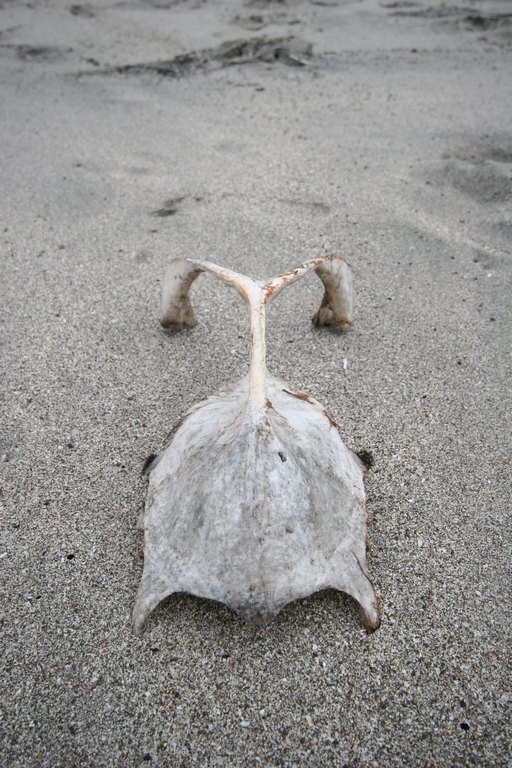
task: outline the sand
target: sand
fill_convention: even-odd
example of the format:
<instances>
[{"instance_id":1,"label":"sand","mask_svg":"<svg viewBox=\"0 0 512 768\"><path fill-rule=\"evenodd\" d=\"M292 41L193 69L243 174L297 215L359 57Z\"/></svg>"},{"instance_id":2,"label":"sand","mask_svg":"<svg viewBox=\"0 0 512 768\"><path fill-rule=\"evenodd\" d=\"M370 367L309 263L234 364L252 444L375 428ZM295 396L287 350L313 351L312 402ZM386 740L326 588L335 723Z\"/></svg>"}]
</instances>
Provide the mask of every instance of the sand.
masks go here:
<instances>
[{"instance_id":1,"label":"sand","mask_svg":"<svg viewBox=\"0 0 512 768\"><path fill-rule=\"evenodd\" d=\"M98 0L87 4L0 2L2 333L3 410L2 427L4 622L4 766L351 766L505 766L510 758L510 346L512 202L512 17L507 2L334 2L190 2ZM382 609L382 628L368 636L352 599L330 590L292 604L265 628L248 626L224 606L184 595L171 597L154 612L143 635L134 635L130 616L142 568L137 522L148 485L140 470L147 456L163 449L168 431L189 407L247 371L247 318L239 296L202 276L193 290L199 325L192 331L169 335L158 324L159 291L165 266L173 256L204 257L259 278L278 273L308 258L335 251L353 263L356 301L354 329L344 335L314 329L309 322L321 297L321 285L313 276L280 295L268 321L269 369L319 399L337 422L345 443L375 459L366 483L373 545L367 560Z\"/></svg>"}]
</instances>

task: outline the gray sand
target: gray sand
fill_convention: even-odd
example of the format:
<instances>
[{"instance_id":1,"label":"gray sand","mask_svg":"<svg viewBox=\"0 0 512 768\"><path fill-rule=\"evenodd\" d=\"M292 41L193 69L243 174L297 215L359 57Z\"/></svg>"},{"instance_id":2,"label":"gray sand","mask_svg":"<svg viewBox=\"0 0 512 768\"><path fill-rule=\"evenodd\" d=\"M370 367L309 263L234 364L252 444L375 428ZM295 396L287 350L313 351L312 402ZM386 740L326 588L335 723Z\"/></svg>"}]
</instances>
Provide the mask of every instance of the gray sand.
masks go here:
<instances>
[{"instance_id":1,"label":"gray sand","mask_svg":"<svg viewBox=\"0 0 512 768\"><path fill-rule=\"evenodd\" d=\"M4 617L5 731L2 764L9 766L431 766L506 766L510 757L510 580L510 325L512 209L512 10L507 2L332 2L101 1L80 5L54 0L31 3L0 1L2 288L4 399L2 434L5 601ZM373 547L368 562L384 615L380 631L366 635L353 600L331 590L296 602L265 628L252 629L223 606L183 595L172 597L156 610L142 636L133 635L130 615L142 568L137 520L147 489L139 470L148 454L162 450L166 434L187 408L247 370L247 318L239 296L202 276L193 290L199 325L192 331L169 336L158 325L159 290L165 264L176 255L208 258L256 277L269 276L326 251L343 254L353 263L357 300L354 329L343 335L313 329L309 321L322 295L314 276L281 295L269 317L269 368L325 403L350 448L372 452L375 464L366 481ZM264 38L253 59L223 42Z\"/></svg>"}]
</instances>

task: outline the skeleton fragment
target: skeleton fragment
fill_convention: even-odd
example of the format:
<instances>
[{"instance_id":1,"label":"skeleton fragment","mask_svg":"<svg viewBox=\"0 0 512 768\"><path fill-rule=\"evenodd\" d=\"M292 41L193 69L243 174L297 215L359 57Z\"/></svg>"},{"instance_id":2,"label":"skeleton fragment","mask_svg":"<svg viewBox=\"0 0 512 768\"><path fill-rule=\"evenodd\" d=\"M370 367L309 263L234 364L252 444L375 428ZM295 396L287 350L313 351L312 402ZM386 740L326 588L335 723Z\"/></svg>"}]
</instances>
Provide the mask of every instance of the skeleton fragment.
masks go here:
<instances>
[{"instance_id":1,"label":"skeleton fragment","mask_svg":"<svg viewBox=\"0 0 512 768\"><path fill-rule=\"evenodd\" d=\"M171 263L164 285L162 326L167 327L193 327L196 322L189 296L190 286L202 271L237 289L249 306L251 337L249 372L232 390L213 396L193 407L179 424L168 447L152 462L144 518L145 550L144 568L133 614L135 628L139 632L150 612L170 593L184 592L225 603L247 620L270 620L288 603L328 587L344 591L359 601L363 623L368 630L377 630L380 620L376 597L366 568L366 520L362 462L343 444L335 425L319 402L267 373L265 355L265 307L285 287L314 269L326 288L320 308L312 320L317 325L350 326L352 313L352 287L350 266L337 256L316 258L280 276L261 283L203 260L177 259Z\"/></svg>"}]
</instances>

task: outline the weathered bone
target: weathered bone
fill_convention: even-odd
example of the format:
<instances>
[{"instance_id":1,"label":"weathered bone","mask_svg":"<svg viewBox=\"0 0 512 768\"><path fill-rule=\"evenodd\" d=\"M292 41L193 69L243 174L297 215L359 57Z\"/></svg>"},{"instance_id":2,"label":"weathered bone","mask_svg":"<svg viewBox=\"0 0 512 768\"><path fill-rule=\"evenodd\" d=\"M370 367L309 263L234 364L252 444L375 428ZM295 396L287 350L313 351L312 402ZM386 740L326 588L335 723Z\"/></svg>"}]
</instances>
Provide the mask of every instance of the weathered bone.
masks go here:
<instances>
[{"instance_id":1,"label":"weathered bone","mask_svg":"<svg viewBox=\"0 0 512 768\"><path fill-rule=\"evenodd\" d=\"M379 627L379 608L366 568L366 517L362 462L343 444L335 425L319 402L265 372L265 307L282 289L314 269L324 283L325 292L320 309L313 318L314 324L346 326L352 323L352 287L350 266L339 257L329 256L310 260L289 272L262 283L204 261L178 259L171 263L163 289L163 327L193 327L196 322L189 296L190 286L201 272L207 272L236 289L249 304L251 336L250 371L234 389L212 397L189 410L164 451L152 464L144 517L145 563L133 615L137 632L158 603L173 592L185 592L223 602L248 620L271 619L289 602L330 586L353 596L360 604L363 623L370 631Z\"/></svg>"}]
</instances>

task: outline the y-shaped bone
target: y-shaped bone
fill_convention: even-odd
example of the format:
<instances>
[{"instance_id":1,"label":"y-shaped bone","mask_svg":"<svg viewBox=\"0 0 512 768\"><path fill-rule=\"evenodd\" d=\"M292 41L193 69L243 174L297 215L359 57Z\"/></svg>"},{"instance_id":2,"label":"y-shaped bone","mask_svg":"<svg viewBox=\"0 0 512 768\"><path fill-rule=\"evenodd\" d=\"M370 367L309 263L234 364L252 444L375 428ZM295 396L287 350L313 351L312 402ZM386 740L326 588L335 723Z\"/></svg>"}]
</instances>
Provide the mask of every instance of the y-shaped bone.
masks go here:
<instances>
[{"instance_id":1,"label":"y-shaped bone","mask_svg":"<svg viewBox=\"0 0 512 768\"><path fill-rule=\"evenodd\" d=\"M324 284L324 294L320 308L312 320L313 324L343 327L351 325L353 300L351 269L347 262L337 256L327 256L310 260L284 274L263 282L253 280L236 272L218 266L210 262L191 259L178 259L172 262L166 275L163 288L161 325L166 328L194 327L197 321L189 298L191 285L201 272L207 272L226 284L235 288L248 304L250 316L251 348L249 379L250 406L256 416L265 405L266 348L265 343L265 317L267 305L286 287L314 270Z\"/></svg>"}]
</instances>

